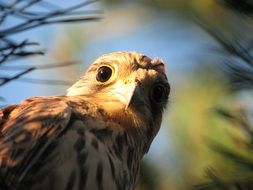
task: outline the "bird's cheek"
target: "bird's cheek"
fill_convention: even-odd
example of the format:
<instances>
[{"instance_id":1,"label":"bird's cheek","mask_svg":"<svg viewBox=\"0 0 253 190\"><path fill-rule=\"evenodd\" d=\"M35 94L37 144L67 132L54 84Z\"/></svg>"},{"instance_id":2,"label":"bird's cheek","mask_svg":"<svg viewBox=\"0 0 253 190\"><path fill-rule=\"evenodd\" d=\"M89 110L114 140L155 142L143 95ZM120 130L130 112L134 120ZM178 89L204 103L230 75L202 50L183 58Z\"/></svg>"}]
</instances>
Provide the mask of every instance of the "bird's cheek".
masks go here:
<instances>
[{"instance_id":1,"label":"bird's cheek","mask_svg":"<svg viewBox=\"0 0 253 190\"><path fill-rule=\"evenodd\" d=\"M103 109L110 113L117 112L122 110L123 112L125 109L125 104L122 103L118 101L106 101L100 106L104 108Z\"/></svg>"}]
</instances>

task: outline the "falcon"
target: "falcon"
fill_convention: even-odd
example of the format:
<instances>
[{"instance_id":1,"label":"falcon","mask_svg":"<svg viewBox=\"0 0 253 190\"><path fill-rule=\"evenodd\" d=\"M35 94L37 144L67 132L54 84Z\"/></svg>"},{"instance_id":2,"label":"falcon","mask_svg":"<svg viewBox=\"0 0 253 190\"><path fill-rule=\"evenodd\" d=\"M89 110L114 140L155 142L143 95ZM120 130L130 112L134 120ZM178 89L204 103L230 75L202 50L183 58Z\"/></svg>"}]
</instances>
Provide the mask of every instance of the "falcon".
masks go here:
<instances>
[{"instance_id":1,"label":"falcon","mask_svg":"<svg viewBox=\"0 0 253 190\"><path fill-rule=\"evenodd\" d=\"M94 61L83 76L68 90L66 96L34 97L27 99L20 104L10 106L0 110L0 189L17 190L123 190L130 190L135 188L137 178L141 160L149 148L161 125L162 114L168 100L170 88L165 72L165 65L160 59L151 59L144 55L134 52L115 52L103 55Z\"/></svg>"}]
</instances>

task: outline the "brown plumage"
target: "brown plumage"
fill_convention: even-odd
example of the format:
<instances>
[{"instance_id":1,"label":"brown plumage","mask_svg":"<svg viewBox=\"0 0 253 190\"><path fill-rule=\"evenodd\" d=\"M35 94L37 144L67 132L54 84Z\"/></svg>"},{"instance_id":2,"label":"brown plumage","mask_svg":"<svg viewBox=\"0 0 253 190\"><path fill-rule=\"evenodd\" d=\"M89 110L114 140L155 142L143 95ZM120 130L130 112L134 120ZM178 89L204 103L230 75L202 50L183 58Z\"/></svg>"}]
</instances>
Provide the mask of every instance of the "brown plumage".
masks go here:
<instances>
[{"instance_id":1,"label":"brown plumage","mask_svg":"<svg viewBox=\"0 0 253 190\"><path fill-rule=\"evenodd\" d=\"M170 89L164 69L164 65L161 60L151 59L146 56L133 52L116 52L100 56L89 68L82 78L69 89L66 96L38 97L30 98L18 105L10 106L0 111L0 184L0 188L38 190L46 189L59 190L73 190L95 189L107 190L120 189L124 190L134 189L140 162L143 156L147 152L152 141L160 127L163 111L167 102Z\"/></svg>"}]
</instances>

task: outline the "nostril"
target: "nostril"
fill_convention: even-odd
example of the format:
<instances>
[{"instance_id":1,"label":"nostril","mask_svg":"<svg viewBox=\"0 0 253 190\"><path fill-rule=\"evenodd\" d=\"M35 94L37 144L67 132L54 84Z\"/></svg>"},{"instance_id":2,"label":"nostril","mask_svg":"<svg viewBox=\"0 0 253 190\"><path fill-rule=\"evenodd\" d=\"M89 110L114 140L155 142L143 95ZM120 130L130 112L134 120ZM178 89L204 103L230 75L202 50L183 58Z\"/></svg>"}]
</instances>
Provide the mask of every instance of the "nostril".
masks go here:
<instances>
[{"instance_id":1,"label":"nostril","mask_svg":"<svg viewBox=\"0 0 253 190\"><path fill-rule=\"evenodd\" d=\"M124 84L128 84L133 82L133 80L127 79L129 80L124 80L123 84L124 82Z\"/></svg>"}]
</instances>

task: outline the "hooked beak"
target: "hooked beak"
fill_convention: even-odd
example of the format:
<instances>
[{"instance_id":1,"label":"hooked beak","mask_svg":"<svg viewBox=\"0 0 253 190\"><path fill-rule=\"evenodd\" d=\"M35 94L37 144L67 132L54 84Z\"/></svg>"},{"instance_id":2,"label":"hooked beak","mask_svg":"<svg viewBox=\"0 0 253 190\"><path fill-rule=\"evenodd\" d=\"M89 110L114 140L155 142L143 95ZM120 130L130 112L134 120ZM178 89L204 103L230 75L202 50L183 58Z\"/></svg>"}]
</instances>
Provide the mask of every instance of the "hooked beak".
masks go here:
<instances>
[{"instance_id":1,"label":"hooked beak","mask_svg":"<svg viewBox=\"0 0 253 190\"><path fill-rule=\"evenodd\" d=\"M125 111L129 106L130 104L133 99L134 95L141 97L140 94L140 90L138 84L135 82L125 84L121 82L121 83L116 84L114 90L114 94L118 99L121 102L125 105Z\"/></svg>"}]
</instances>

